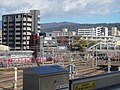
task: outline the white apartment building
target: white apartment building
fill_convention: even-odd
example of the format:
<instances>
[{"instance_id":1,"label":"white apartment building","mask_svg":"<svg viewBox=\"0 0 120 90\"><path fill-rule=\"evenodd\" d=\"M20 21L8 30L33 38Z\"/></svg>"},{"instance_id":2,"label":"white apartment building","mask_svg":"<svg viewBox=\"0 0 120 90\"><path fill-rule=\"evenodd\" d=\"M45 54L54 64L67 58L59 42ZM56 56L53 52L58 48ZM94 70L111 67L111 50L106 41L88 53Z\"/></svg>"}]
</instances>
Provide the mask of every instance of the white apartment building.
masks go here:
<instances>
[{"instance_id":1,"label":"white apartment building","mask_svg":"<svg viewBox=\"0 0 120 90\"><path fill-rule=\"evenodd\" d=\"M76 32L74 31L69 31L68 28L63 28L62 31L53 31L53 34L54 32L56 36L68 36L66 37L71 36L75 36L76 34Z\"/></svg>"},{"instance_id":2,"label":"white apartment building","mask_svg":"<svg viewBox=\"0 0 120 90\"><path fill-rule=\"evenodd\" d=\"M97 27L95 28L82 29L78 29L78 36L108 36L108 28L106 27Z\"/></svg>"},{"instance_id":3,"label":"white apartment building","mask_svg":"<svg viewBox=\"0 0 120 90\"><path fill-rule=\"evenodd\" d=\"M86 29L78 29L78 36L96 36L96 32L95 28L90 28Z\"/></svg>"},{"instance_id":4,"label":"white apartment building","mask_svg":"<svg viewBox=\"0 0 120 90\"><path fill-rule=\"evenodd\" d=\"M108 28L106 27L96 27L96 36L108 36Z\"/></svg>"}]
</instances>

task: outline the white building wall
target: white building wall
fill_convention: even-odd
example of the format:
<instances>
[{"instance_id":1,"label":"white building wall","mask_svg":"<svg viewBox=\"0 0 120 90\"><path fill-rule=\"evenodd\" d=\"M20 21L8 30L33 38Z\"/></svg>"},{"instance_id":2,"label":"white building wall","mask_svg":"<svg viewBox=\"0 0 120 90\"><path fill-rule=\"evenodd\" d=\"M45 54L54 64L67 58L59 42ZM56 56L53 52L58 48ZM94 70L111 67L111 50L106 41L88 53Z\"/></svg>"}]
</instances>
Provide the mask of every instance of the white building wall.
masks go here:
<instances>
[{"instance_id":1,"label":"white building wall","mask_svg":"<svg viewBox=\"0 0 120 90\"><path fill-rule=\"evenodd\" d=\"M118 32L117 27L112 27L111 30L112 31L111 35L113 36L117 36L118 34Z\"/></svg>"},{"instance_id":2,"label":"white building wall","mask_svg":"<svg viewBox=\"0 0 120 90\"><path fill-rule=\"evenodd\" d=\"M108 36L108 29L109 28L105 27L105 36Z\"/></svg>"},{"instance_id":3,"label":"white building wall","mask_svg":"<svg viewBox=\"0 0 120 90\"><path fill-rule=\"evenodd\" d=\"M106 27L96 27L96 36L108 36L108 28Z\"/></svg>"},{"instance_id":4,"label":"white building wall","mask_svg":"<svg viewBox=\"0 0 120 90\"><path fill-rule=\"evenodd\" d=\"M78 29L78 36L95 36L96 34L95 28L90 28L86 29Z\"/></svg>"}]
</instances>

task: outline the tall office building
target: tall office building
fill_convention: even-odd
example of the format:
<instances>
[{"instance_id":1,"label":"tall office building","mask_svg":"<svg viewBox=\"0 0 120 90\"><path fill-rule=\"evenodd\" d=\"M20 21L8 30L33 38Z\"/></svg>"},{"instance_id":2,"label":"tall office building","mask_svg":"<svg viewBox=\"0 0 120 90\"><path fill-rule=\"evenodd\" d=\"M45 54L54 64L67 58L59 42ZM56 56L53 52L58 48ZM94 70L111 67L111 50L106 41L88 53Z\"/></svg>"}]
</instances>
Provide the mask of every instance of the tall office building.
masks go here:
<instances>
[{"instance_id":1,"label":"tall office building","mask_svg":"<svg viewBox=\"0 0 120 90\"><path fill-rule=\"evenodd\" d=\"M32 10L28 13L21 13L15 14L3 15L2 18L2 39L3 45L5 45L9 46L11 50L29 50L31 49L30 46L34 46L33 37L32 38L33 34L41 32L40 31L40 11L38 10Z\"/></svg>"},{"instance_id":2,"label":"tall office building","mask_svg":"<svg viewBox=\"0 0 120 90\"><path fill-rule=\"evenodd\" d=\"M30 11L32 15L32 32L36 33L40 33L40 11L38 10L30 10Z\"/></svg>"}]
</instances>

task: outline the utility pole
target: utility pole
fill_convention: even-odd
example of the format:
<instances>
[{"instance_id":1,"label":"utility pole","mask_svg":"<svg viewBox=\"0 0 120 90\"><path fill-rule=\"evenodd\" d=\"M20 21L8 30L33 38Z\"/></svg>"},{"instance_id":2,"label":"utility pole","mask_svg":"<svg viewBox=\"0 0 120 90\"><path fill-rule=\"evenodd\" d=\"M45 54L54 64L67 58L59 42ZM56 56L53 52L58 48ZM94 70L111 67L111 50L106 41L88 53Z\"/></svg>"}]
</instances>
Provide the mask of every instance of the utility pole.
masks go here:
<instances>
[{"instance_id":1,"label":"utility pole","mask_svg":"<svg viewBox=\"0 0 120 90\"><path fill-rule=\"evenodd\" d=\"M39 34L40 38L40 55L41 53L40 57L42 58L42 63L44 67L44 38L46 37L46 33L41 33Z\"/></svg>"},{"instance_id":2,"label":"utility pole","mask_svg":"<svg viewBox=\"0 0 120 90\"><path fill-rule=\"evenodd\" d=\"M92 67L94 67L94 47L92 50Z\"/></svg>"},{"instance_id":3,"label":"utility pole","mask_svg":"<svg viewBox=\"0 0 120 90\"><path fill-rule=\"evenodd\" d=\"M97 46L95 47L96 55L96 67L98 63L97 60Z\"/></svg>"},{"instance_id":4,"label":"utility pole","mask_svg":"<svg viewBox=\"0 0 120 90\"><path fill-rule=\"evenodd\" d=\"M14 84L14 90L17 90L17 67L14 67L15 73Z\"/></svg>"},{"instance_id":5,"label":"utility pole","mask_svg":"<svg viewBox=\"0 0 120 90\"><path fill-rule=\"evenodd\" d=\"M111 58L113 55L113 53L109 52L107 53L108 59L108 73L110 73L111 65Z\"/></svg>"},{"instance_id":6,"label":"utility pole","mask_svg":"<svg viewBox=\"0 0 120 90\"><path fill-rule=\"evenodd\" d=\"M34 38L35 45L34 54L33 52L34 59L36 62L38 66L40 66L37 60L38 50L38 42L39 38L38 34L34 34L33 38Z\"/></svg>"},{"instance_id":7,"label":"utility pole","mask_svg":"<svg viewBox=\"0 0 120 90\"><path fill-rule=\"evenodd\" d=\"M111 65L111 60L109 56L108 61L108 73L110 73Z\"/></svg>"},{"instance_id":8,"label":"utility pole","mask_svg":"<svg viewBox=\"0 0 120 90\"><path fill-rule=\"evenodd\" d=\"M43 47L44 40L43 36L40 36L40 55L41 53L40 57L42 58L42 63L44 67L44 45Z\"/></svg>"}]
</instances>

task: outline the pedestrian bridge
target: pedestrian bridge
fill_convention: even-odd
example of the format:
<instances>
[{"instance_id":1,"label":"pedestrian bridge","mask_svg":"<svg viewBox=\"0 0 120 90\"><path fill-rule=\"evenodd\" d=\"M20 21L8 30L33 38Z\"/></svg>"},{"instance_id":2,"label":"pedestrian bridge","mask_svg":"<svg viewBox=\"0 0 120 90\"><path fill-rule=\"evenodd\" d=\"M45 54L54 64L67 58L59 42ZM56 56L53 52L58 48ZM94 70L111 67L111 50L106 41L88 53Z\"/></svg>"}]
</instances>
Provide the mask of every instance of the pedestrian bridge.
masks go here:
<instances>
[{"instance_id":1,"label":"pedestrian bridge","mask_svg":"<svg viewBox=\"0 0 120 90\"><path fill-rule=\"evenodd\" d=\"M96 44L88 48L87 51L93 51L106 52L120 52L120 45L116 42L118 41L112 40L106 40L99 42Z\"/></svg>"}]
</instances>

